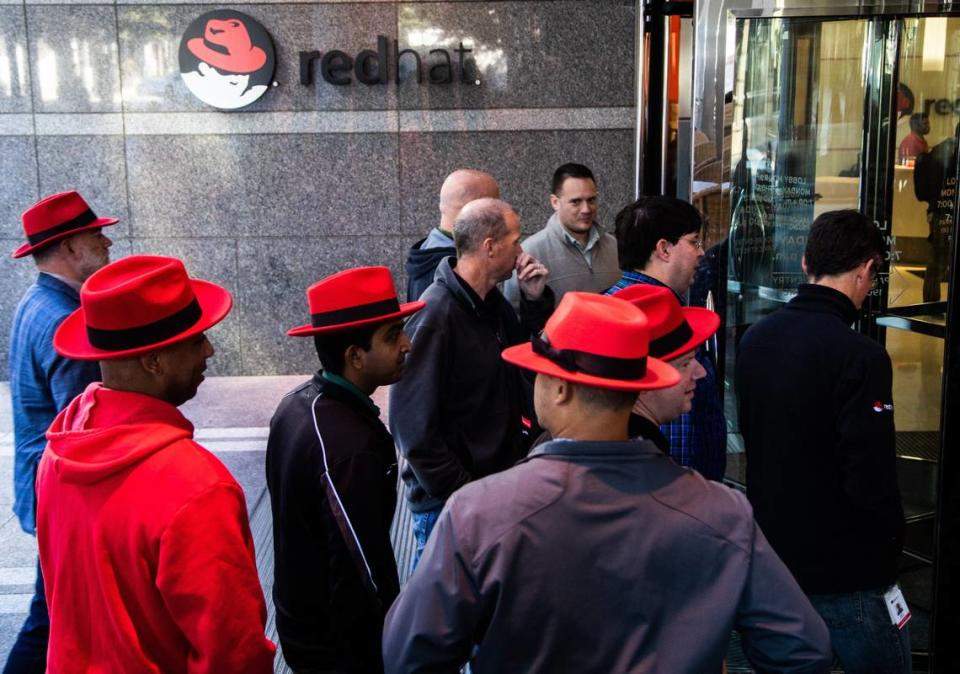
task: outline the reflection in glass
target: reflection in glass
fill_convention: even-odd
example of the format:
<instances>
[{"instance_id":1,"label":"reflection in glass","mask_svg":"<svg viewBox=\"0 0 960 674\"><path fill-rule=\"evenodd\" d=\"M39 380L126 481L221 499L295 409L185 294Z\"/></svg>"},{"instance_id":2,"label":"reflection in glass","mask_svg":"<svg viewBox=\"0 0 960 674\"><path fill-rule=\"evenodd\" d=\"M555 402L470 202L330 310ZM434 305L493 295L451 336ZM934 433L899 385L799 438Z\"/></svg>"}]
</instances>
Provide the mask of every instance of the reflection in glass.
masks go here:
<instances>
[{"instance_id":1,"label":"reflection in glass","mask_svg":"<svg viewBox=\"0 0 960 674\"><path fill-rule=\"evenodd\" d=\"M911 629L914 646L925 650L929 645L929 614L932 604L932 569L936 494L941 446L943 365L948 271L956 218L958 100L960 96L960 18L909 18L902 21L898 72L893 191L891 197L891 258L887 307L877 322L886 327L885 345L894 363L894 396L896 413L898 465L907 521L906 551L909 561L901 572L905 595L919 619Z\"/></svg>"},{"instance_id":2,"label":"reflection in glass","mask_svg":"<svg viewBox=\"0 0 960 674\"><path fill-rule=\"evenodd\" d=\"M40 38L37 42L37 68L41 101L46 102L56 101L58 97L58 67L56 51Z\"/></svg>"},{"instance_id":3,"label":"reflection in glass","mask_svg":"<svg viewBox=\"0 0 960 674\"><path fill-rule=\"evenodd\" d=\"M816 22L773 20L745 20L738 25L738 53L734 94L734 118L732 142L732 218L730 234L730 277L736 290L743 284L757 289L768 299L786 300L805 279L800 264L810 222L823 211L858 206L859 173L858 156L863 128L865 21Z\"/></svg>"}]
</instances>

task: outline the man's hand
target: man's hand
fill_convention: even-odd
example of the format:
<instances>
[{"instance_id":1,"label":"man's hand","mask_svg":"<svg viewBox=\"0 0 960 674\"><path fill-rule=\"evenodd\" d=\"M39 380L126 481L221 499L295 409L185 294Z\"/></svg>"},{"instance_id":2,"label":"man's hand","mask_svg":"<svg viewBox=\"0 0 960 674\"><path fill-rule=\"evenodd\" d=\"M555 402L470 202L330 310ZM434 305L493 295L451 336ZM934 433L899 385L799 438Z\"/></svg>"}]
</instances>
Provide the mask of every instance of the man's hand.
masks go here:
<instances>
[{"instance_id":1,"label":"man's hand","mask_svg":"<svg viewBox=\"0 0 960 674\"><path fill-rule=\"evenodd\" d=\"M523 251L518 257L515 267L517 271L517 277L520 289L526 298L532 300L538 300L543 294L549 274L547 267L532 256Z\"/></svg>"}]
</instances>

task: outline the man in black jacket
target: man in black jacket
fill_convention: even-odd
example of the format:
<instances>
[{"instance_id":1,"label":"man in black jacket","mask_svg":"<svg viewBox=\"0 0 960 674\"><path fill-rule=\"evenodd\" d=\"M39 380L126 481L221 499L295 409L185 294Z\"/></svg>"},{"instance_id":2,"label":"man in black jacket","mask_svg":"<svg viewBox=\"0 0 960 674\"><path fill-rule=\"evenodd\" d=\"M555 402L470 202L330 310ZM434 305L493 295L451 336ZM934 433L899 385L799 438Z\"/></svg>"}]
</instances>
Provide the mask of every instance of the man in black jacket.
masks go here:
<instances>
[{"instance_id":1,"label":"man in black jacket","mask_svg":"<svg viewBox=\"0 0 960 674\"><path fill-rule=\"evenodd\" d=\"M408 462L402 473L417 545L414 567L443 505L452 492L470 481L508 468L525 454L528 442L524 435L523 419L532 419L532 388L517 368L502 361L499 354L506 347L526 341L542 327L553 308L553 295L546 286L547 268L520 248L520 223L517 214L503 201L488 198L476 200L464 207L453 228L458 258L446 258L439 265L435 282L422 294L428 308L408 321L406 330L414 344L406 376L390 390L390 426L400 451ZM517 270L521 291L521 322L496 286Z\"/></svg>"},{"instance_id":2,"label":"man in black jacket","mask_svg":"<svg viewBox=\"0 0 960 674\"><path fill-rule=\"evenodd\" d=\"M323 369L284 398L271 421L266 460L267 481L273 512L275 569L273 594L278 632L285 660L295 672L383 672L379 646L384 615L400 589L389 531L396 503L397 464L393 440L379 418L379 410L369 396L379 387L399 380L411 342L403 330L403 318L423 308L423 301L399 305L389 269L377 267L348 270L322 280L307 289L312 323L288 331L290 336L313 336Z\"/></svg>"},{"instance_id":3,"label":"man in black jacket","mask_svg":"<svg viewBox=\"0 0 960 674\"><path fill-rule=\"evenodd\" d=\"M850 328L873 285L885 252L884 239L875 224L855 210L822 213L811 226L802 266L809 279L787 305L751 327L742 340L736 366L736 387L740 408L740 422L747 454L747 491L759 525L830 628L834 649L848 674L910 672L910 646L905 621L909 614L896 586L897 562L902 546L904 520L896 473L891 360L881 345ZM894 622L887 603L904 610Z\"/></svg>"},{"instance_id":4,"label":"man in black jacket","mask_svg":"<svg viewBox=\"0 0 960 674\"><path fill-rule=\"evenodd\" d=\"M408 301L417 300L434 280L437 267L442 259L456 256L453 237L453 225L462 208L471 201L482 198L500 198L499 187L495 179L486 172L470 169L458 169L447 176L441 187L439 200L440 222L426 237L416 242L410 249L406 262L406 271L408 279L407 292Z\"/></svg>"}]
</instances>

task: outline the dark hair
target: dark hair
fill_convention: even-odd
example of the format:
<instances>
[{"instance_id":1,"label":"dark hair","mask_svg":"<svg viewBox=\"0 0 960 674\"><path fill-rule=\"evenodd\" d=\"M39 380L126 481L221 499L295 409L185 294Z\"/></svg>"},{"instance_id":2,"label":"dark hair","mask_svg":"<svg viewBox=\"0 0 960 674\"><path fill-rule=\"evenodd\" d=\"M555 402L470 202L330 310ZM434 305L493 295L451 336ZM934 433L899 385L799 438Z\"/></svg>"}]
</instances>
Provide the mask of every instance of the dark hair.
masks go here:
<instances>
[{"instance_id":1,"label":"dark hair","mask_svg":"<svg viewBox=\"0 0 960 674\"><path fill-rule=\"evenodd\" d=\"M41 264L46 262L55 255L55 254L60 248L60 244L64 239L60 239L50 244L32 252L31 255L35 264Z\"/></svg>"},{"instance_id":2,"label":"dark hair","mask_svg":"<svg viewBox=\"0 0 960 674\"><path fill-rule=\"evenodd\" d=\"M334 374L342 375L345 365L345 351L351 346L358 346L365 351L371 350L373 335L381 324L377 323L373 325L346 331L314 336L314 342L317 354L324 369Z\"/></svg>"},{"instance_id":3,"label":"dark hair","mask_svg":"<svg viewBox=\"0 0 960 674\"><path fill-rule=\"evenodd\" d=\"M867 260L874 259L879 263L884 259L886 248L884 237L875 223L856 210L846 209L825 212L816 218L810 228L804 255L807 273L815 279L844 273L853 269Z\"/></svg>"},{"instance_id":4,"label":"dark hair","mask_svg":"<svg viewBox=\"0 0 960 674\"><path fill-rule=\"evenodd\" d=\"M643 196L630 205L622 209L616 217L616 236L621 270L644 269L659 240L663 239L676 244L682 236L692 233L698 233L702 228L702 219L700 213L689 203L675 198L663 196Z\"/></svg>"},{"instance_id":5,"label":"dark hair","mask_svg":"<svg viewBox=\"0 0 960 674\"><path fill-rule=\"evenodd\" d=\"M620 410L627 408L632 408L637 398L637 391L624 391L592 387L576 383L576 395L585 406L595 409Z\"/></svg>"},{"instance_id":6,"label":"dark hair","mask_svg":"<svg viewBox=\"0 0 960 674\"><path fill-rule=\"evenodd\" d=\"M928 113L915 113L910 116L909 123L911 130L915 132L919 132L922 128L923 122L929 118Z\"/></svg>"},{"instance_id":7,"label":"dark hair","mask_svg":"<svg viewBox=\"0 0 960 674\"><path fill-rule=\"evenodd\" d=\"M898 95L896 104L897 108L898 118L912 114L915 107L915 97L911 88L907 85L901 82L897 88Z\"/></svg>"},{"instance_id":8,"label":"dark hair","mask_svg":"<svg viewBox=\"0 0 960 674\"><path fill-rule=\"evenodd\" d=\"M567 163L557 168L552 177L552 194L557 195L560 191L565 180L568 178L589 179L596 183L593 173L589 168L581 164L573 163Z\"/></svg>"}]
</instances>

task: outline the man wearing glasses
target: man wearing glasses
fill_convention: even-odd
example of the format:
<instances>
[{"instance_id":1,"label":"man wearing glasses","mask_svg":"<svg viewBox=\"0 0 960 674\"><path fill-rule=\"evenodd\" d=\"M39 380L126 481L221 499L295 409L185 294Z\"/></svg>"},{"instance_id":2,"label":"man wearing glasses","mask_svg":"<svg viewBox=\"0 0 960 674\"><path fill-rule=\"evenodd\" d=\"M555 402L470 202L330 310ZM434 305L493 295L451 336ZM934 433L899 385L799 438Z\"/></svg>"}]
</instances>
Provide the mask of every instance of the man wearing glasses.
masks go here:
<instances>
[{"instance_id":1,"label":"man wearing glasses","mask_svg":"<svg viewBox=\"0 0 960 674\"><path fill-rule=\"evenodd\" d=\"M643 197L621 210L616 219L616 235L622 276L606 293L611 294L635 284L650 284L670 288L683 306L696 274L699 263L704 254L701 233L703 223L699 212L689 203L670 197L650 196ZM726 431L713 354L700 346L695 356L707 374L697 382L692 409L661 429L669 441L671 456L682 465L692 467L710 480L722 481L726 466Z\"/></svg>"}]
</instances>

